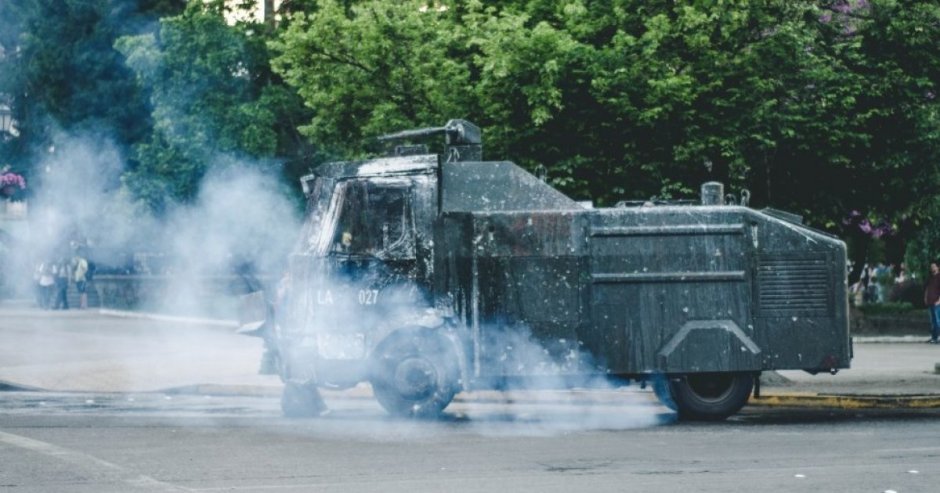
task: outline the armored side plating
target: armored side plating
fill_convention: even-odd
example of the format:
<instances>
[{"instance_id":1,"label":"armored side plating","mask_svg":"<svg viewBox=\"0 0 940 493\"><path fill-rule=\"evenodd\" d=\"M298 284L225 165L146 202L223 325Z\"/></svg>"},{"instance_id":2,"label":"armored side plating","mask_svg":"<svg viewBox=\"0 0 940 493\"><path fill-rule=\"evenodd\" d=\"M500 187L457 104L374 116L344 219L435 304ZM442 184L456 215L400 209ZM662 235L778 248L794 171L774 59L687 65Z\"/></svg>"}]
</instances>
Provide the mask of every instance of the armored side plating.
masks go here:
<instances>
[{"instance_id":1,"label":"armored side plating","mask_svg":"<svg viewBox=\"0 0 940 493\"><path fill-rule=\"evenodd\" d=\"M782 369L834 372L848 366L851 357L846 288L846 249L841 240L802 225L798 215L726 204L719 183L704 184L701 205L624 204L608 209L585 208L511 162L482 161L480 130L467 121L453 120L443 127L386 135L385 140L412 139L438 133L447 137L443 155L422 153L420 147L397 147L396 155L355 163L327 163L302 180L308 203L306 223L272 313L258 332L266 337L275 366L286 383L282 404L286 415L315 415L322 405L316 386L345 387L369 380L380 403L394 414L425 416L439 414L459 390L545 384L583 385L599 376L651 381L660 398L686 419L724 419L744 406L760 371Z\"/></svg>"}]
</instances>

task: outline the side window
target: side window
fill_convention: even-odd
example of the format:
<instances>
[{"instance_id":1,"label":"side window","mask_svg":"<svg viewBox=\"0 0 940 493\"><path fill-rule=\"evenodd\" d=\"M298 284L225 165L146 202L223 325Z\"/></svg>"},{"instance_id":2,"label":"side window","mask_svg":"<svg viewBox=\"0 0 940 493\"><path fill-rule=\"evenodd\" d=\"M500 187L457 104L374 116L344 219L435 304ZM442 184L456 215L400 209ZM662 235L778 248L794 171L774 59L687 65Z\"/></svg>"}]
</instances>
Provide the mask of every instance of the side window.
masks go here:
<instances>
[{"instance_id":1,"label":"side window","mask_svg":"<svg viewBox=\"0 0 940 493\"><path fill-rule=\"evenodd\" d=\"M331 250L338 253L369 255L385 258L413 258L415 254L413 224L410 198L412 191L410 182L375 179L371 180L354 180L339 184L342 200L340 204L339 216Z\"/></svg>"}]
</instances>

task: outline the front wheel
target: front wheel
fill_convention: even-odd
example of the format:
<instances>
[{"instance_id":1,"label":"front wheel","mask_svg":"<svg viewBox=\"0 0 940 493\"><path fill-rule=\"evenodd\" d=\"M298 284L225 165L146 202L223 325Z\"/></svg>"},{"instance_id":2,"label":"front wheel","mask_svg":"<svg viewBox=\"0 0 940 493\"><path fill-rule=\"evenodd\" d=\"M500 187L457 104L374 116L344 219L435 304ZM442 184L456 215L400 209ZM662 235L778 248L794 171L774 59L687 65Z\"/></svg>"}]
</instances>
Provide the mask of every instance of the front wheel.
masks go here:
<instances>
[{"instance_id":1,"label":"front wheel","mask_svg":"<svg viewBox=\"0 0 940 493\"><path fill-rule=\"evenodd\" d=\"M754 376L749 373L694 373L670 378L668 382L669 395L681 420L721 421L736 413L747 403L754 385Z\"/></svg>"},{"instance_id":2,"label":"front wheel","mask_svg":"<svg viewBox=\"0 0 940 493\"><path fill-rule=\"evenodd\" d=\"M459 373L456 354L449 340L442 334L420 330L396 333L381 344L375 352L371 381L375 397L382 407L392 415L421 418L436 418L452 400L459 387Z\"/></svg>"},{"instance_id":3,"label":"front wheel","mask_svg":"<svg viewBox=\"0 0 940 493\"><path fill-rule=\"evenodd\" d=\"M314 383L299 383L287 381L282 392L281 404L283 415L289 418L296 418L317 417L322 415L327 411L327 407Z\"/></svg>"}]
</instances>

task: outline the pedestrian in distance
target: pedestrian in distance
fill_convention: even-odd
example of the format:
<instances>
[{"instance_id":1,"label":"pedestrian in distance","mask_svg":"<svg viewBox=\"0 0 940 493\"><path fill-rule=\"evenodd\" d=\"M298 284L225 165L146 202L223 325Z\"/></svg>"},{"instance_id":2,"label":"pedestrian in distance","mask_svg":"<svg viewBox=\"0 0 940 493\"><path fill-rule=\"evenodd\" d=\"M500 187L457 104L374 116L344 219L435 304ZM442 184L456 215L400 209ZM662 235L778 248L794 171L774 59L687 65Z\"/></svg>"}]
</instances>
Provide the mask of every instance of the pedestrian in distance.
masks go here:
<instances>
[{"instance_id":1,"label":"pedestrian in distance","mask_svg":"<svg viewBox=\"0 0 940 493\"><path fill-rule=\"evenodd\" d=\"M53 276L55 280L55 302L51 309L58 310L56 309L69 310L67 296L67 292L71 275L71 270L69 266L69 262L64 258L53 265Z\"/></svg>"},{"instance_id":2,"label":"pedestrian in distance","mask_svg":"<svg viewBox=\"0 0 940 493\"><path fill-rule=\"evenodd\" d=\"M931 337L926 343L937 344L940 340L940 260L935 260L930 265L930 275L927 281L924 297L924 301L930 314L931 326Z\"/></svg>"},{"instance_id":3,"label":"pedestrian in distance","mask_svg":"<svg viewBox=\"0 0 940 493\"><path fill-rule=\"evenodd\" d=\"M79 309L87 309L87 285L89 269L89 264L87 260L77 253L72 260L72 269L73 279L75 283L76 289L79 294Z\"/></svg>"},{"instance_id":4,"label":"pedestrian in distance","mask_svg":"<svg viewBox=\"0 0 940 493\"><path fill-rule=\"evenodd\" d=\"M37 271L39 290L39 296L38 303L40 308L45 309L49 309L52 305L55 280L53 272L53 262L50 261L40 262Z\"/></svg>"}]
</instances>

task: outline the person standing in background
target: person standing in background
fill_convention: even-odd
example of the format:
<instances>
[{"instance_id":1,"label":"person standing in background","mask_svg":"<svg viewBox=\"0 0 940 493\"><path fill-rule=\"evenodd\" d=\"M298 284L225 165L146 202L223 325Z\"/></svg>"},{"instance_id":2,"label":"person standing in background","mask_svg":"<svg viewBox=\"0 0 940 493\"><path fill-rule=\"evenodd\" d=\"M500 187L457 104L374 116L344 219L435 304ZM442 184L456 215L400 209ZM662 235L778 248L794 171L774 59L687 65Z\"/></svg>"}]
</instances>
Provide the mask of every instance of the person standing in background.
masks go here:
<instances>
[{"instance_id":1,"label":"person standing in background","mask_svg":"<svg viewBox=\"0 0 940 493\"><path fill-rule=\"evenodd\" d=\"M43 309L49 309L52 307L55 279L53 273L53 262L47 260L39 264L37 268L39 291L39 307Z\"/></svg>"},{"instance_id":2,"label":"person standing in background","mask_svg":"<svg viewBox=\"0 0 940 493\"><path fill-rule=\"evenodd\" d=\"M80 301L79 309L87 309L87 276L89 268L88 261L79 254L77 252L72 260L72 268L73 280L75 283L77 292L79 293Z\"/></svg>"},{"instance_id":3,"label":"person standing in background","mask_svg":"<svg viewBox=\"0 0 940 493\"><path fill-rule=\"evenodd\" d=\"M932 327L931 336L927 343L937 344L940 339L940 261L933 261L930 265L930 275L927 281L924 297L924 301L929 312Z\"/></svg>"},{"instance_id":4,"label":"person standing in background","mask_svg":"<svg viewBox=\"0 0 940 493\"><path fill-rule=\"evenodd\" d=\"M54 288L56 293L54 303L51 309L58 310L56 309L69 310L67 296L67 291L71 275L71 270L68 262L64 256L60 261L53 265Z\"/></svg>"}]
</instances>

